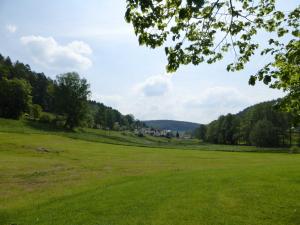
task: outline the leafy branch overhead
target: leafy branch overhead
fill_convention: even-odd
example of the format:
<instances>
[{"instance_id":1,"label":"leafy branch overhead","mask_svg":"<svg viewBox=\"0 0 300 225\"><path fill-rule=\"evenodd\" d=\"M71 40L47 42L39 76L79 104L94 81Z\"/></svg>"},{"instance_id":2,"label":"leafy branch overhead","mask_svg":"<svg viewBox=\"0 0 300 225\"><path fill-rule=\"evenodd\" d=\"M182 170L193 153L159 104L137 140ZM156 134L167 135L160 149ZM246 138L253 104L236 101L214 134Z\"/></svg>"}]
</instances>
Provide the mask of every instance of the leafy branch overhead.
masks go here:
<instances>
[{"instance_id":1,"label":"leafy branch overhead","mask_svg":"<svg viewBox=\"0 0 300 225\"><path fill-rule=\"evenodd\" d=\"M271 62L249 78L249 84L254 85L257 79L274 88L278 88L289 92L289 97L295 99L299 94L299 39L300 35L299 28L300 7L298 6L288 13L276 10L276 0L216 0L212 1L198 0L127 0L127 10L125 16L127 22L132 24L140 44L155 48L165 44L165 51L168 61L166 68L168 72L175 72L182 65L192 64L197 65L203 62L212 63L222 59L230 49L233 53L233 62L227 66L227 71L236 71L244 69L246 62L247 64L258 49L262 55L270 55ZM275 34L270 38L268 47L260 46L259 40L255 37L259 30ZM300 112L299 104L292 107L298 107L296 111Z\"/></svg>"}]
</instances>

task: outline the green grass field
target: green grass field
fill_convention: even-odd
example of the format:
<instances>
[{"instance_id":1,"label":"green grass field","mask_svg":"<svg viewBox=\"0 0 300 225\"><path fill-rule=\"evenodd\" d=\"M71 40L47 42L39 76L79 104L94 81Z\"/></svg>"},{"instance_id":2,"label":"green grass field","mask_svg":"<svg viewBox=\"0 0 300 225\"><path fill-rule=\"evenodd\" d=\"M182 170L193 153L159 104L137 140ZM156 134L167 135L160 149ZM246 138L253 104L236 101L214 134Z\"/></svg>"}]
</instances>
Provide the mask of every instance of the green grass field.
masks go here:
<instances>
[{"instance_id":1,"label":"green grass field","mask_svg":"<svg viewBox=\"0 0 300 225\"><path fill-rule=\"evenodd\" d=\"M236 225L280 225L300 225L300 154L279 153L286 150L268 149L277 153L268 153L266 148L260 152L230 152L224 151L261 151L250 147L202 145L193 140L187 141L172 140L170 143L167 139L147 137L141 139L129 134L90 130L71 133L47 128L21 121L4 120L0 119L0 225L7 225L140 225L144 224L159 225L216 225L221 224Z\"/></svg>"}]
</instances>

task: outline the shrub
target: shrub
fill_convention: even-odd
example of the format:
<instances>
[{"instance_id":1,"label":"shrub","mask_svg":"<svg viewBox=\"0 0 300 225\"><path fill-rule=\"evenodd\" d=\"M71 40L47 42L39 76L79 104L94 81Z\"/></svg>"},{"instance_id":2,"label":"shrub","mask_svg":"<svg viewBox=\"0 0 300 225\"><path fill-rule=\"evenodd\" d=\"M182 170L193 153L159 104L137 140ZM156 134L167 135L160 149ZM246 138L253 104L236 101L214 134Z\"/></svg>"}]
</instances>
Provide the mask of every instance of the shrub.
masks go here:
<instances>
[{"instance_id":1,"label":"shrub","mask_svg":"<svg viewBox=\"0 0 300 225\"><path fill-rule=\"evenodd\" d=\"M137 136L140 137L144 137L144 134L141 132L139 132Z\"/></svg>"},{"instance_id":2,"label":"shrub","mask_svg":"<svg viewBox=\"0 0 300 225\"><path fill-rule=\"evenodd\" d=\"M51 123L54 119L52 115L48 113L42 113L40 117L40 122L45 123Z\"/></svg>"},{"instance_id":3,"label":"shrub","mask_svg":"<svg viewBox=\"0 0 300 225\"><path fill-rule=\"evenodd\" d=\"M42 112L42 108L41 106L37 104L33 104L30 109L30 117L33 119L39 119L41 116Z\"/></svg>"},{"instance_id":4,"label":"shrub","mask_svg":"<svg viewBox=\"0 0 300 225\"><path fill-rule=\"evenodd\" d=\"M296 146L292 146L291 148L290 146L289 153L300 153L300 147Z\"/></svg>"},{"instance_id":5,"label":"shrub","mask_svg":"<svg viewBox=\"0 0 300 225\"><path fill-rule=\"evenodd\" d=\"M66 121L65 117L60 115L56 115L55 118L52 119L52 124L55 126L59 127L63 127L65 125L65 121Z\"/></svg>"}]
</instances>

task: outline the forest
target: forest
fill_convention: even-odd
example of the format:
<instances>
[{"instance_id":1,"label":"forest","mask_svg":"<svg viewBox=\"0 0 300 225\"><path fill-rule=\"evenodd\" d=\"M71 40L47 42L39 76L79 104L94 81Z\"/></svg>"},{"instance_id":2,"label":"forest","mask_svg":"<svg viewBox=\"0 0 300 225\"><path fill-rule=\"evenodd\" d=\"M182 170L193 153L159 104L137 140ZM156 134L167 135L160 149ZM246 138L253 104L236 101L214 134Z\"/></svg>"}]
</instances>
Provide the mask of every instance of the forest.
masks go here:
<instances>
[{"instance_id":1,"label":"forest","mask_svg":"<svg viewBox=\"0 0 300 225\"><path fill-rule=\"evenodd\" d=\"M271 101L264 102L251 106L236 114L229 114L220 116L219 118L206 125L201 125L194 131L194 135L198 138L209 143L237 145L252 145L262 147L277 147L289 145L291 144L291 140L292 132L296 134L299 128L296 127L298 117L293 116L291 113L281 111L276 109L276 105L280 99Z\"/></svg>"},{"instance_id":2,"label":"forest","mask_svg":"<svg viewBox=\"0 0 300 225\"><path fill-rule=\"evenodd\" d=\"M89 85L85 79L81 79L78 74L74 72L58 75L56 80L51 79L43 73L39 73L32 71L29 65L26 65L18 61L12 62L10 58L0 55L0 117L16 119L26 116L30 119L46 123L50 123L56 126L64 126L65 128L72 129L78 126L96 128L120 130L125 129L131 130L137 127L141 127L145 126L142 122L134 119L133 115L123 115L117 110L98 102L89 100L90 94Z\"/></svg>"}]
</instances>

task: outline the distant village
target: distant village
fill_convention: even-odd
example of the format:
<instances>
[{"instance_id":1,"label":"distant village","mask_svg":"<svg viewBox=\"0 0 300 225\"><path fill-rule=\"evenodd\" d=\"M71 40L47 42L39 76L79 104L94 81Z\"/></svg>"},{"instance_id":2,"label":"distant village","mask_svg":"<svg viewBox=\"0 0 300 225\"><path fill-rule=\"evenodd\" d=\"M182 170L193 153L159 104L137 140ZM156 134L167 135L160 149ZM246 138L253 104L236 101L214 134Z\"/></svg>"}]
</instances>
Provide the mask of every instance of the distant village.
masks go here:
<instances>
[{"instance_id":1,"label":"distant village","mask_svg":"<svg viewBox=\"0 0 300 225\"><path fill-rule=\"evenodd\" d=\"M178 138L182 138L187 139L191 138L191 136L190 134L175 132L171 130L162 129L147 127L142 127L144 128L135 129L134 132L136 135L141 137L146 135L150 135L156 137L160 137L171 138L175 137Z\"/></svg>"}]
</instances>

